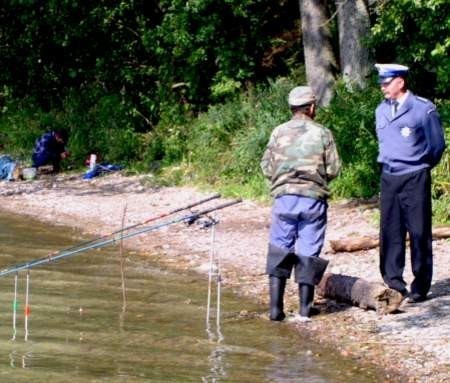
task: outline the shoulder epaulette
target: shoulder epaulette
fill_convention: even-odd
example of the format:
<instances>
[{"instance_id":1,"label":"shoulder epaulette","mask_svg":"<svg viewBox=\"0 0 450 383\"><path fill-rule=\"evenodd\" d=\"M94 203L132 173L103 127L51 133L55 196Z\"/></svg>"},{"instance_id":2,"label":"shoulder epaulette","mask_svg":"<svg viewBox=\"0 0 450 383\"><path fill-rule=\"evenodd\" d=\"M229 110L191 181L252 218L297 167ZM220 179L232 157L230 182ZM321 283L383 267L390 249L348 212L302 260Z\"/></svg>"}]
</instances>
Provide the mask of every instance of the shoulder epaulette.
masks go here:
<instances>
[{"instance_id":1,"label":"shoulder epaulette","mask_svg":"<svg viewBox=\"0 0 450 383\"><path fill-rule=\"evenodd\" d=\"M424 103L431 103L431 101L423 97L417 96L415 97L420 101Z\"/></svg>"}]
</instances>

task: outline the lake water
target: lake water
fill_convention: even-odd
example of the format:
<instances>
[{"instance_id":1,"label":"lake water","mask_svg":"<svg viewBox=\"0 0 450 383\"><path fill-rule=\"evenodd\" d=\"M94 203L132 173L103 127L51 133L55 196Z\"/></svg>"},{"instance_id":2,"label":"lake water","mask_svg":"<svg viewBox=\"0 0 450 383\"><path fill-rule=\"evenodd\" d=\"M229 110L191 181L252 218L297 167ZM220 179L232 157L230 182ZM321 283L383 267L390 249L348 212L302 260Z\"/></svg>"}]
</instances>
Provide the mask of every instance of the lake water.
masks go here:
<instances>
[{"instance_id":1,"label":"lake water","mask_svg":"<svg viewBox=\"0 0 450 383\"><path fill-rule=\"evenodd\" d=\"M350 360L341 358L335 351L312 343L286 325L261 319L256 315L240 316L242 311L259 314L265 312L265 308L222 290L219 328L213 312L208 332L206 324L207 278L196 274L188 275L161 269L147 257L125 253L126 303L125 308L121 283L119 247L105 247L34 268L29 273L29 301L30 313L25 334L25 304L27 271L19 271L17 279L17 307L15 338L13 325L14 275L0 277L0 382L211 382L262 383L381 382L381 375L374 371L357 365ZM0 269L46 256L54 251L86 240L75 231L62 227L53 227L28 219L0 212Z\"/></svg>"}]
</instances>

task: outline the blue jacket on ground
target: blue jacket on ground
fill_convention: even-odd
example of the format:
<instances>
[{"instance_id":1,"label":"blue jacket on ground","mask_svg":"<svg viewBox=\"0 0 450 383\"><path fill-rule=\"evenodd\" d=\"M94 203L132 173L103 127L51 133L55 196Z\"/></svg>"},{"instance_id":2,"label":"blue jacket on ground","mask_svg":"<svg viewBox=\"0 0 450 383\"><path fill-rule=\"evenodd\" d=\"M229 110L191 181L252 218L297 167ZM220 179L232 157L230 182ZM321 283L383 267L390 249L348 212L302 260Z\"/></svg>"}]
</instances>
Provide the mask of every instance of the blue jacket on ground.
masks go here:
<instances>
[{"instance_id":1,"label":"blue jacket on ground","mask_svg":"<svg viewBox=\"0 0 450 383\"><path fill-rule=\"evenodd\" d=\"M123 169L123 166L114 164L104 163L100 163L102 164L96 164L94 168L88 171L83 175L83 179L91 179L95 177L100 176L104 174Z\"/></svg>"},{"instance_id":2,"label":"blue jacket on ground","mask_svg":"<svg viewBox=\"0 0 450 383\"><path fill-rule=\"evenodd\" d=\"M382 164L382 172L397 175L410 173L421 169L434 167L439 161L445 149L445 140L440 118L435 106L428 100L410 93L404 103L399 109L396 115L392 118L391 101L385 100L379 104L376 110L376 129L379 145L379 153L377 161Z\"/></svg>"}]
</instances>

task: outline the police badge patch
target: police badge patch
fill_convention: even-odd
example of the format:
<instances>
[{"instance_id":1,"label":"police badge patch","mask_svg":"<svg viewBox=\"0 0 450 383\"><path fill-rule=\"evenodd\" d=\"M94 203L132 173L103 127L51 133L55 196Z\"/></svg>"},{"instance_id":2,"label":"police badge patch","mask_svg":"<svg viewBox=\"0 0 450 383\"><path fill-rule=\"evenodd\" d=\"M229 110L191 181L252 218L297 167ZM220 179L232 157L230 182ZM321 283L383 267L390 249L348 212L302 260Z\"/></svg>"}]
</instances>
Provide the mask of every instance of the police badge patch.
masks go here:
<instances>
[{"instance_id":1,"label":"police badge patch","mask_svg":"<svg viewBox=\"0 0 450 383\"><path fill-rule=\"evenodd\" d=\"M402 128L400 132L403 137L405 137L405 138L410 136L411 134L411 129L408 127L406 126Z\"/></svg>"}]
</instances>

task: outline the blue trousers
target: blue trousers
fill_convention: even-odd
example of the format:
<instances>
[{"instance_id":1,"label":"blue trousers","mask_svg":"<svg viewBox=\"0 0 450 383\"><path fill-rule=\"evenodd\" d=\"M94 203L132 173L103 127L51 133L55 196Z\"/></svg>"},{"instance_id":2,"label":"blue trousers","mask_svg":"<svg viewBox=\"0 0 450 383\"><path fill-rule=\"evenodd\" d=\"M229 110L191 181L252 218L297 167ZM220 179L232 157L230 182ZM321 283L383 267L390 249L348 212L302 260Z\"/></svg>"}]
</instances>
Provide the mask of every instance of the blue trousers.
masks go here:
<instances>
[{"instance_id":1,"label":"blue trousers","mask_svg":"<svg viewBox=\"0 0 450 383\"><path fill-rule=\"evenodd\" d=\"M412 271L415 278L411 285L411 292L417 294L425 296L430 289L433 270L431 215L431 178L429 169L424 169L412 173L396 176L383 173L381 177L381 191L380 210L381 214L380 231L380 271L385 282L389 287L407 294L406 283L403 278L405 263L406 233L409 232Z\"/></svg>"},{"instance_id":2,"label":"blue trousers","mask_svg":"<svg viewBox=\"0 0 450 383\"><path fill-rule=\"evenodd\" d=\"M271 223L269 241L269 250L267 260L267 274L282 277L289 277L293 267L297 267L300 257L318 257L323 246L324 242L327 219L327 202L306 197L294 195L283 195L275 199L272 208Z\"/></svg>"},{"instance_id":3,"label":"blue trousers","mask_svg":"<svg viewBox=\"0 0 450 383\"><path fill-rule=\"evenodd\" d=\"M50 163L53 167L53 171L60 171L61 155L60 153L48 153L34 154L33 152L32 159L33 167L37 168L41 166L50 165Z\"/></svg>"}]
</instances>

